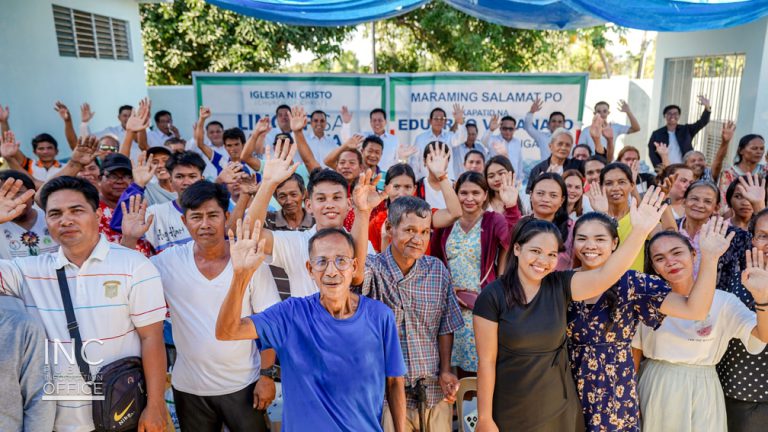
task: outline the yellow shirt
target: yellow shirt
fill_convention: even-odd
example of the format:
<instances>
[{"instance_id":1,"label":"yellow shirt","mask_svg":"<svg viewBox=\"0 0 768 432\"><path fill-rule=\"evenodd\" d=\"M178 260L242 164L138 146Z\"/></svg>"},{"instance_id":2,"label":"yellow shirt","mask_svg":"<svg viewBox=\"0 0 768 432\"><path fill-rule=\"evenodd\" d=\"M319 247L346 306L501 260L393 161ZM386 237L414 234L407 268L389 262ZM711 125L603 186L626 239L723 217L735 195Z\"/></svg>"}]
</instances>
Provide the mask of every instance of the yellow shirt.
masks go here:
<instances>
[{"instance_id":1,"label":"yellow shirt","mask_svg":"<svg viewBox=\"0 0 768 432\"><path fill-rule=\"evenodd\" d=\"M619 220L618 225L618 232L620 240L620 244L624 242L629 235L632 229L629 212L624 217ZM630 269L642 272L644 271L644 264L645 250L644 246L643 246L637 256L636 256Z\"/></svg>"}]
</instances>

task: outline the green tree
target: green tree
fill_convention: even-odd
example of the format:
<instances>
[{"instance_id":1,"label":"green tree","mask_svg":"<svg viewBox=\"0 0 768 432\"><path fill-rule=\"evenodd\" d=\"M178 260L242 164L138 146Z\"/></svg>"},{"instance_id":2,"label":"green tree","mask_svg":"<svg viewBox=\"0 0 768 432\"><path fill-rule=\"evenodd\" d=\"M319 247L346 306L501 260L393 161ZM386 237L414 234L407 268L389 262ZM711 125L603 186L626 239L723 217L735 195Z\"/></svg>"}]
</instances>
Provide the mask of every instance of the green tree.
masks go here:
<instances>
[{"instance_id":1,"label":"green tree","mask_svg":"<svg viewBox=\"0 0 768 432\"><path fill-rule=\"evenodd\" d=\"M312 51L318 58L341 54L341 44L354 27L302 27L287 25L251 18L207 4L204 0L176 0L171 3L151 4L141 4L142 33L148 85L163 85L190 84L192 71L226 72L273 71L280 69L290 58L291 49Z\"/></svg>"}]
</instances>

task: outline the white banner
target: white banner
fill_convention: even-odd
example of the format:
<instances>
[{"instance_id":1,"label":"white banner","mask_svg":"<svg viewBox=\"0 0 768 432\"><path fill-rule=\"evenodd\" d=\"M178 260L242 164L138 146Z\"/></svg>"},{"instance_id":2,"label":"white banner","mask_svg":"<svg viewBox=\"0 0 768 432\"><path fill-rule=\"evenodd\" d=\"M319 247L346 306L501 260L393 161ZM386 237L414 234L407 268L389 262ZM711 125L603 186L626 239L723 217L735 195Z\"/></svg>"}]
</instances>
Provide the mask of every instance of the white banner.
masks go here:
<instances>
[{"instance_id":1,"label":"white banner","mask_svg":"<svg viewBox=\"0 0 768 432\"><path fill-rule=\"evenodd\" d=\"M503 74L468 73L426 73L422 74L389 74L390 127L394 128L400 142L414 142L415 137L430 128L429 115L432 109L439 107L446 111L448 119L446 128L450 128L453 122L452 112L454 102L464 106L466 121L474 121L478 126L480 139L488 127L492 115L497 114L502 117L508 114L517 120L519 130L514 135L523 142L523 156L526 173L540 159L538 147L523 129L523 119L537 97L544 102L542 109L534 115L533 124L536 129L546 129L549 115L553 111L564 112L566 119L565 127L575 133L580 126L587 83L587 74Z\"/></svg>"},{"instance_id":2,"label":"white banner","mask_svg":"<svg viewBox=\"0 0 768 432\"><path fill-rule=\"evenodd\" d=\"M221 121L226 127L240 127L248 135L260 118L266 115L270 116L272 127L276 127L275 111L278 106L284 104L289 106L302 105L309 116L314 110L322 110L328 115L326 133L335 138L340 145L340 131L342 124L340 112L342 106L346 105L354 115L353 119L352 130L369 130L368 114L373 108L385 108L386 77L382 75L322 74L273 74L193 73L193 80L197 105L210 107L212 112L211 120Z\"/></svg>"}]
</instances>

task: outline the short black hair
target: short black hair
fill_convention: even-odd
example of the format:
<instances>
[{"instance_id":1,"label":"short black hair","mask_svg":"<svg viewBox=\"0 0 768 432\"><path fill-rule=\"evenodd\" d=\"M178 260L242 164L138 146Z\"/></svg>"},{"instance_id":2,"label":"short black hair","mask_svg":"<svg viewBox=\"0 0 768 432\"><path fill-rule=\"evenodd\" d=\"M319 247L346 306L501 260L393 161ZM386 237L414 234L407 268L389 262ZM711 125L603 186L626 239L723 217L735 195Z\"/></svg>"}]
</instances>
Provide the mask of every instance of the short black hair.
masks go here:
<instances>
[{"instance_id":1,"label":"short black hair","mask_svg":"<svg viewBox=\"0 0 768 432\"><path fill-rule=\"evenodd\" d=\"M672 109L677 109L679 114L680 113L682 112L681 108L677 105L672 104L664 107L663 111L663 115L666 115L667 112Z\"/></svg>"},{"instance_id":2,"label":"short black hair","mask_svg":"<svg viewBox=\"0 0 768 432\"><path fill-rule=\"evenodd\" d=\"M512 121L516 126L517 122L516 119L514 117L507 115L501 118L500 122L508 121Z\"/></svg>"},{"instance_id":3,"label":"short black hair","mask_svg":"<svg viewBox=\"0 0 768 432\"><path fill-rule=\"evenodd\" d=\"M172 119L172 116L170 112L166 110L160 110L154 115L154 119L155 123L158 123L159 119L163 116L167 115L171 117Z\"/></svg>"},{"instance_id":4,"label":"short black hair","mask_svg":"<svg viewBox=\"0 0 768 432\"><path fill-rule=\"evenodd\" d=\"M369 114L369 120L374 114L378 113L382 114L382 115L386 121L387 117L386 114L384 110L380 108L376 108L372 110L371 110Z\"/></svg>"},{"instance_id":5,"label":"short black hair","mask_svg":"<svg viewBox=\"0 0 768 432\"><path fill-rule=\"evenodd\" d=\"M314 189L317 184L326 182L343 186L344 191L348 194L349 185L346 179L338 172L327 168L322 169L314 169L310 175L308 186L307 185L308 196L311 197L313 193Z\"/></svg>"},{"instance_id":6,"label":"short black hair","mask_svg":"<svg viewBox=\"0 0 768 432\"><path fill-rule=\"evenodd\" d=\"M558 115L563 117L563 120L567 119L566 118L565 114L559 111L554 111L550 114L549 118L550 122L553 117Z\"/></svg>"},{"instance_id":7,"label":"short black hair","mask_svg":"<svg viewBox=\"0 0 768 432\"><path fill-rule=\"evenodd\" d=\"M584 148L588 151L588 155L590 156L594 155L593 154L592 150L588 144L583 143L575 145L572 151L572 154L574 154L576 149L580 148Z\"/></svg>"},{"instance_id":8,"label":"short black hair","mask_svg":"<svg viewBox=\"0 0 768 432\"><path fill-rule=\"evenodd\" d=\"M358 160L359 165L362 166L364 165L362 153L358 150L355 148L351 148L353 149L344 149L339 155L340 158L342 153L351 153L355 154Z\"/></svg>"},{"instance_id":9,"label":"short black hair","mask_svg":"<svg viewBox=\"0 0 768 432\"><path fill-rule=\"evenodd\" d=\"M99 193L96 187L87 180L79 177L67 176L60 176L52 179L44 184L40 192L40 200L44 211L47 210L47 203L50 195L58 191L65 190L73 190L83 194L88 203L94 211L99 208Z\"/></svg>"},{"instance_id":10,"label":"short black hair","mask_svg":"<svg viewBox=\"0 0 768 432\"><path fill-rule=\"evenodd\" d=\"M295 181L297 184L300 191L303 196L306 191L306 187L304 183L302 176L294 172L292 175L282 182L275 188L275 192L273 194L276 199L278 190L291 181Z\"/></svg>"},{"instance_id":11,"label":"short black hair","mask_svg":"<svg viewBox=\"0 0 768 432\"><path fill-rule=\"evenodd\" d=\"M39 144L43 142L48 142L52 144L57 151L58 149L58 144L54 137L47 133L41 133L33 138L31 143L34 151L36 151Z\"/></svg>"},{"instance_id":12,"label":"short black hair","mask_svg":"<svg viewBox=\"0 0 768 432\"><path fill-rule=\"evenodd\" d=\"M472 127L477 131L479 130L476 123L474 122L467 122L465 126L468 130L471 126Z\"/></svg>"},{"instance_id":13,"label":"short black hair","mask_svg":"<svg viewBox=\"0 0 768 432\"><path fill-rule=\"evenodd\" d=\"M605 165L609 164L608 163L605 157L600 154L592 154L591 156L587 158L584 162L584 164L591 161L596 161L600 162Z\"/></svg>"},{"instance_id":14,"label":"short black hair","mask_svg":"<svg viewBox=\"0 0 768 432\"><path fill-rule=\"evenodd\" d=\"M435 112L442 112L446 117L447 115L444 109L437 107L438 108L434 108L430 113L430 114L429 118L432 119L433 117Z\"/></svg>"},{"instance_id":15,"label":"short black hair","mask_svg":"<svg viewBox=\"0 0 768 432\"><path fill-rule=\"evenodd\" d=\"M235 139L239 140L241 144L245 144L246 140L245 133L240 128L234 127L236 128L231 128L224 130L223 135L223 140L225 141L229 139Z\"/></svg>"},{"instance_id":16,"label":"short black hair","mask_svg":"<svg viewBox=\"0 0 768 432\"><path fill-rule=\"evenodd\" d=\"M594 106L594 110L597 111L597 107L601 105L605 105L606 107L610 108L610 106L608 102L604 101L598 101Z\"/></svg>"},{"instance_id":17,"label":"short black hair","mask_svg":"<svg viewBox=\"0 0 768 432\"><path fill-rule=\"evenodd\" d=\"M291 108L290 106L285 104L281 104L276 108L275 113L277 115L281 109L286 109L290 112L289 113L291 112Z\"/></svg>"},{"instance_id":18,"label":"short black hair","mask_svg":"<svg viewBox=\"0 0 768 432\"><path fill-rule=\"evenodd\" d=\"M206 131L210 126L217 125L223 129L224 129L223 124L220 122L216 120L213 120L208 123L205 128L206 128Z\"/></svg>"},{"instance_id":19,"label":"short black hair","mask_svg":"<svg viewBox=\"0 0 768 432\"><path fill-rule=\"evenodd\" d=\"M309 239L308 246L308 253L311 257L313 248L315 241L331 236L335 235L339 235L343 237L348 245L352 251L353 257L354 259L355 250L354 241L352 237L348 232L343 229L339 228L325 228L318 231Z\"/></svg>"},{"instance_id":20,"label":"short black hair","mask_svg":"<svg viewBox=\"0 0 768 432\"><path fill-rule=\"evenodd\" d=\"M185 216L188 210L195 210L199 208L206 202L214 199L221 209L226 213L229 209L230 194L225 186L205 180L201 180L192 184L181 194L180 205Z\"/></svg>"},{"instance_id":21,"label":"short black hair","mask_svg":"<svg viewBox=\"0 0 768 432\"><path fill-rule=\"evenodd\" d=\"M4 183L7 179L11 178L15 180L21 180L24 187L28 190L36 190L35 185L30 176L24 172L13 170L5 170L0 172L0 183Z\"/></svg>"},{"instance_id":22,"label":"short black hair","mask_svg":"<svg viewBox=\"0 0 768 432\"><path fill-rule=\"evenodd\" d=\"M327 119L328 116L327 115L324 111L320 110L315 110L310 114L310 118L314 117L316 113L317 114L321 114Z\"/></svg>"},{"instance_id":23,"label":"short black hair","mask_svg":"<svg viewBox=\"0 0 768 432\"><path fill-rule=\"evenodd\" d=\"M478 155L485 163L485 156L482 152L478 150L472 149L465 154L464 159L464 163L466 163L470 156L473 155Z\"/></svg>"},{"instance_id":24,"label":"short black hair","mask_svg":"<svg viewBox=\"0 0 768 432\"><path fill-rule=\"evenodd\" d=\"M202 174L206 167L206 163L199 154L191 151L187 151L173 154L166 162L165 168L170 174L178 166L185 166L197 168L200 172Z\"/></svg>"},{"instance_id":25,"label":"short black hair","mask_svg":"<svg viewBox=\"0 0 768 432\"><path fill-rule=\"evenodd\" d=\"M123 105L119 107L118 111L118 115L119 115L125 110L127 110L131 112L133 111L133 106L129 105Z\"/></svg>"},{"instance_id":26,"label":"short black hair","mask_svg":"<svg viewBox=\"0 0 768 432\"><path fill-rule=\"evenodd\" d=\"M370 135L365 138L365 139L362 144L362 149L364 149L371 143L377 144L383 148L384 144L383 140L379 137L375 135Z\"/></svg>"}]
</instances>

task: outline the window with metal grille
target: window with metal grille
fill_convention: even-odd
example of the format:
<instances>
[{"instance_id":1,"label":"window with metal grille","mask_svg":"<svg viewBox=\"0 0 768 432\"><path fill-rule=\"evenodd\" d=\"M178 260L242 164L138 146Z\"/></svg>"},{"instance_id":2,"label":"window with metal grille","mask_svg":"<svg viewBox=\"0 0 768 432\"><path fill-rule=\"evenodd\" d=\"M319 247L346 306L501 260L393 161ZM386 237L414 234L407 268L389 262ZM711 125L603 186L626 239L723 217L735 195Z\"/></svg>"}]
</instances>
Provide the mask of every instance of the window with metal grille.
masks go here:
<instances>
[{"instance_id":1,"label":"window with metal grille","mask_svg":"<svg viewBox=\"0 0 768 432\"><path fill-rule=\"evenodd\" d=\"M712 103L712 111L709 124L694 137L693 147L704 153L708 163L712 162L720 144L722 127L727 120L736 121L739 113L739 96L746 54L740 53L723 55L700 57L672 58L665 61L661 108L670 104L680 105L682 112L680 123L692 123L698 120L703 109L697 102L698 95L706 95ZM664 125L664 119L660 117L660 124ZM658 113L662 115L662 109Z\"/></svg>"},{"instance_id":2,"label":"window with metal grille","mask_svg":"<svg viewBox=\"0 0 768 432\"><path fill-rule=\"evenodd\" d=\"M59 52L60 56L104 59L131 60L129 36L129 30L127 21L55 5L53 5L53 14Z\"/></svg>"}]
</instances>

